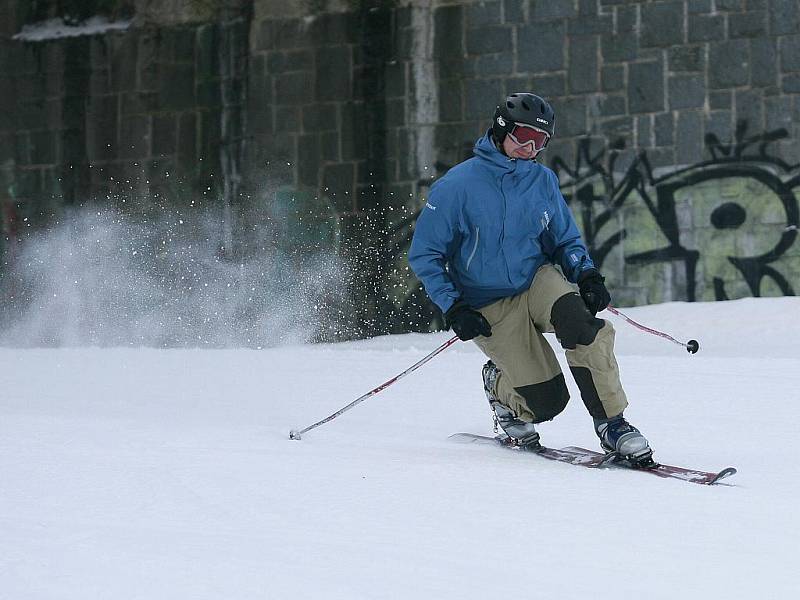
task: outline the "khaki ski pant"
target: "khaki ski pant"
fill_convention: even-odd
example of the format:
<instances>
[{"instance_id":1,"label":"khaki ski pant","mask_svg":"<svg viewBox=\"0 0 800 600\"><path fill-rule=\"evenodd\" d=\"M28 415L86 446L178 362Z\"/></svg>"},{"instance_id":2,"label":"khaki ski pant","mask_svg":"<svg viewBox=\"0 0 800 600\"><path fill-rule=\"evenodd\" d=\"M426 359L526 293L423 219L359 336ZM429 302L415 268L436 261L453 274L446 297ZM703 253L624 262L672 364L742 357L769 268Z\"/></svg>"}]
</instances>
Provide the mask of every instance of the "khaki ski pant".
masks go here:
<instances>
[{"instance_id":1,"label":"khaki ski pant","mask_svg":"<svg viewBox=\"0 0 800 600\"><path fill-rule=\"evenodd\" d=\"M500 401L513 410L521 420L536 423L552 419L564 409L569 398L563 374L551 346L542 334L554 331L565 348L572 344L575 349L566 349L566 359L589 413L596 419L606 419L620 414L628 404L620 381L618 365L613 352L615 332L611 322L593 318L576 293L575 289L553 265L545 265L538 270L529 289L516 296L502 299L479 310L492 326L492 336L475 338L476 345L498 366L499 372L494 391ZM565 342L577 330L586 344ZM559 328L554 327L553 321L557 322Z\"/></svg>"}]
</instances>

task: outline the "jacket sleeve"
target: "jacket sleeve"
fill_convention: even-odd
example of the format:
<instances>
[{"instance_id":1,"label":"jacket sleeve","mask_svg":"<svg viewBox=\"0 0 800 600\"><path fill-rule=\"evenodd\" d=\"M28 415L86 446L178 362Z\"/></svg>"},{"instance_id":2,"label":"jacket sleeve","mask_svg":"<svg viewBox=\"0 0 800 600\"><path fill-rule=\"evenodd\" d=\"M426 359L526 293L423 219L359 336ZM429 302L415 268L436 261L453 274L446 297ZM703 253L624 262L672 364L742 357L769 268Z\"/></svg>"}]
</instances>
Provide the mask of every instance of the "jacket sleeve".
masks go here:
<instances>
[{"instance_id":1,"label":"jacket sleeve","mask_svg":"<svg viewBox=\"0 0 800 600\"><path fill-rule=\"evenodd\" d=\"M453 305L460 295L447 270L447 264L454 254L459 244L458 216L454 193L440 183L431 189L428 201L417 220L408 258L410 266L423 285L429 297L444 313Z\"/></svg>"},{"instance_id":2,"label":"jacket sleeve","mask_svg":"<svg viewBox=\"0 0 800 600\"><path fill-rule=\"evenodd\" d=\"M594 264L583 241L573 216L560 191L557 178L554 173L550 173L551 203L553 214L549 224L543 233L542 238L543 248L554 263L560 265L564 274L570 282L576 283L581 272L594 267Z\"/></svg>"}]
</instances>

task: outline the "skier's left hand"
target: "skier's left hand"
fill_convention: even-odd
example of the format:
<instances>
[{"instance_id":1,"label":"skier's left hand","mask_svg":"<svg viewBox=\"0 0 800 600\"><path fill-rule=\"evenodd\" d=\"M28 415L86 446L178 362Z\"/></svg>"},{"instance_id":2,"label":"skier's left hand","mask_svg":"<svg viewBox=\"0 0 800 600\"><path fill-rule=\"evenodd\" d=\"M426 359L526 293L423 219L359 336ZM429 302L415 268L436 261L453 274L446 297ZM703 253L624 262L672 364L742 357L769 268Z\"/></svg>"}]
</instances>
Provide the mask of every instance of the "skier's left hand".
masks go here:
<instances>
[{"instance_id":1,"label":"skier's left hand","mask_svg":"<svg viewBox=\"0 0 800 600\"><path fill-rule=\"evenodd\" d=\"M581 296L590 312L594 315L603 310L608 306L611 300L610 294L604 283L605 280L597 269L591 268L582 272L578 278L578 284Z\"/></svg>"}]
</instances>

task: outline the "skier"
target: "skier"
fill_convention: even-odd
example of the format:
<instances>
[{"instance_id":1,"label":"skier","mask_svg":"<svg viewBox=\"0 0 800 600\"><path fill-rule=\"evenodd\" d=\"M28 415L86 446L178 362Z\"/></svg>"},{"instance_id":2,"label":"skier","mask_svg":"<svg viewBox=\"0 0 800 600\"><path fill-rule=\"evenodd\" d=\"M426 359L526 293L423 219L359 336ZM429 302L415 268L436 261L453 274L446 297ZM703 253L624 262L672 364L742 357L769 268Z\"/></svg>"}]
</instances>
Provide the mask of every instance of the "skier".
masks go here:
<instances>
[{"instance_id":1,"label":"skier","mask_svg":"<svg viewBox=\"0 0 800 600\"><path fill-rule=\"evenodd\" d=\"M432 186L427 203L417 221L408 260L432 301L443 311L446 325L463 341L473 340L489 359L482 371L485 392L496 420L514 444L536 450L540 445L535 424L552 419L565 409L569 396L561 368L542 332L554 332L565 351L568 364L604 449L640 466L652 465L652 451L646 438L622 416L627 403L613 349L615 332L611 323L594 316L610 303L610 295L583 242L573 218L561 194L556 173L536 161L554 134L555 112L547 101L532 93L514 93L496 108L491 128L475 143L473 157L452 168Z\"/></svg>"}]
</instances>

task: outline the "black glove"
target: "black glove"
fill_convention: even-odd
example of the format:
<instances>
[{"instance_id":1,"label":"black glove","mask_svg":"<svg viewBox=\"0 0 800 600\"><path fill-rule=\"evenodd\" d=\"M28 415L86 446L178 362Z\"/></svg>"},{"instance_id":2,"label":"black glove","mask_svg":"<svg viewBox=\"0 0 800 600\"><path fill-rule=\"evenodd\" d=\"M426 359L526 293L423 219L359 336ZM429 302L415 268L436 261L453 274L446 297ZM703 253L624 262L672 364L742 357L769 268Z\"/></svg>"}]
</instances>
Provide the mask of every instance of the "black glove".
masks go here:
<instances>
[{"instance_id":1,"label":"black glove","mask_svg":"<svg viewBox=\"0 0 800 600\"><path fill-rule=\"evenodd\" d=\"M605 280L597 269L591 268L582 272L579 276L577 281L582 299L593 316L603 310L608 306L611 300L610 294L604 283Z\"/></svg>"},{"instance_id":2,"label":"black glove","mask_svg":"<svg viewBox=\"0 0 800 600\"><path fill-rule=\"evenodd\" d=\"M445 313L445 323L448 328L451 328L462 341L468 341L480 335L487 337L492 336L491 326L481 313L473 309L463 301L459 300Z\"/></svg>"}]
</instances>

